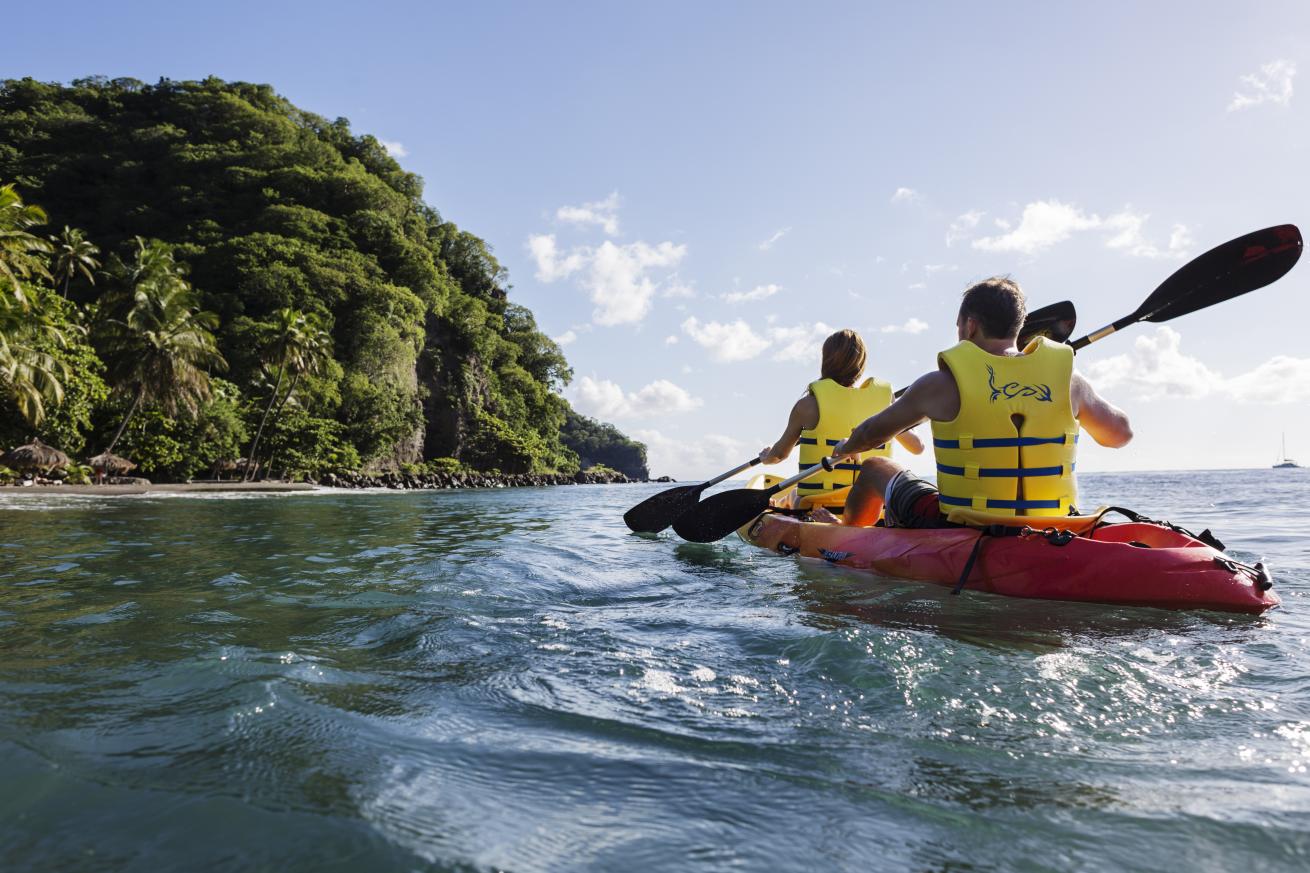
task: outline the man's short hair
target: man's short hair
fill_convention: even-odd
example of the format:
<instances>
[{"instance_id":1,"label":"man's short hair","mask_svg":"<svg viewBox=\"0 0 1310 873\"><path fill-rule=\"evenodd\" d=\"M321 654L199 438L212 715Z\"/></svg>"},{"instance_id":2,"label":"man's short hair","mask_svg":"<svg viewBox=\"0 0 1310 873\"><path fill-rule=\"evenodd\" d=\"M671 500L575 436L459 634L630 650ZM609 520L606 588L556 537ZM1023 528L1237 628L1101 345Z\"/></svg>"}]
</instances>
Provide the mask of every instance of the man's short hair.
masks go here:
<instances>
[{"instance_id":1,"label":"man's short hair","mask_svg":"<svg viewBox=\"0 0 1310 873\"><path fill-rule=\"evenodd\" d=\"M972 317L978 321L984 334L990 339L1005 339L1017 337L1026 315L1026 297L1016 282L1006 276L995 276L974 284L963 293L960 311L961 317Z\"/></svg>"}]
</instances>

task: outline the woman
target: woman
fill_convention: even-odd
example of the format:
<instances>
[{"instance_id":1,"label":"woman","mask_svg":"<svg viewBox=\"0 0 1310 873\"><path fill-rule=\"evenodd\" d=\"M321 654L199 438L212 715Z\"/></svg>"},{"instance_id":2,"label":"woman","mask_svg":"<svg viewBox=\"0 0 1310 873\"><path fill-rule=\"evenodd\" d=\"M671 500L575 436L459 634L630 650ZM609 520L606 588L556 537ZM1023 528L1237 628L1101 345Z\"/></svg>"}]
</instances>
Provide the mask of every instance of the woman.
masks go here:
<instances>
[{"instance_id":1,"label":"woman","mask_svg":"<svg viewBox=\"0 0 1310 873\"><path fill-rule=\"evenodd\" d=\"M866 347L856 332L846 329L832 334L823 343L820 379L810 384L806 393L793 407L785 430L776 443L762 450L760 456L763 463L772 464L785 460L796 445L800 444L799 463L801 470L815 465L864 420L886 408L894 398L890 383L870 377L861 381L867 357ZM825 508L839 515L864 458L891 456L891 446L884 444L859 456L845 459L831 472L822 472L799 484L790 497L792 506L800 508ZM923 444L914 433L906 431L895 438L914 455L923 452Z\"/></svg>"}]
</instances>

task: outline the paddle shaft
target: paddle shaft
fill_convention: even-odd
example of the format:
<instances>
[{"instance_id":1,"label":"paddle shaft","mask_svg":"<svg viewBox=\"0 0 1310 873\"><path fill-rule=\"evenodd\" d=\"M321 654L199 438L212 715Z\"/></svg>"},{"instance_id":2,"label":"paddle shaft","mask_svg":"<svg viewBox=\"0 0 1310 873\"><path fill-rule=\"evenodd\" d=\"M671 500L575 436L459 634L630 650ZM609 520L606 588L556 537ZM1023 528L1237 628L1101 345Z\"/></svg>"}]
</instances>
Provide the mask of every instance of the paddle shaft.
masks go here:
<instances>
[{"instance_id":1,"label":"paddle shaft","mask_svg":"<svg viewBox=\"0 0 1310 873\"><path fill-rule=\"evenodd\" d=\"M1145 316L1131 315L1120 319L1071 343L1072 348L1077 351L1124 328L1137 323L1145 318Z\"/></svg>"},{"instance_id":2,"label":"paddle shaft","mask_svg":"<svg viewBox=\"0 0 1310 873\"><path fill-rule=\"evenodd\" d=\"M1081 338L1070 343L1075 352L1122 329L1145 320L1149 320L1158 313L1164 310L1175 303L1178 298L1174 298L1163 302L1153 310L1144 313L1139 310Z\"/></svg>"},{"instance_id":3,"label":"paddle shaft","mask_svg":"<svg viewBox=\"0 0 1310 873\"><path fill-rule=\"evenodd\" d=\"M701 489L705 489L728 479L760 463L762 459L758 456L724 473L701 484Z\"/></svg>"},{"instance_id":4,"label":"paddle shaft","mask_svg":"<svg viewBox=\"0 0 1310 873\"><path fill-rule=\"evenodd\" d=\"M822 470L832 471L835 459L831 457L825 457L819 463L807 468L790 478L776 484L768 489L765 493L772 495L787 489L815 475Z\"/></svg>"}]
</instances>

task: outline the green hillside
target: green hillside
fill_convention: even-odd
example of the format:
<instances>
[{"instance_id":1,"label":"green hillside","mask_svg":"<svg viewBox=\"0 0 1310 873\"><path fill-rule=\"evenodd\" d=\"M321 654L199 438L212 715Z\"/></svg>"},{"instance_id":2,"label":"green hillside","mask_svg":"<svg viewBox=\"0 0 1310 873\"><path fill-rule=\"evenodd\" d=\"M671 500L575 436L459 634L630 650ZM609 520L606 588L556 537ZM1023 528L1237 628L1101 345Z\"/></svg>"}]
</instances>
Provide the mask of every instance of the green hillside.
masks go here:
<instances>
[{"instance_id":1,"label":"green hillside","mask_svg":"<svg viewBox=\"0 0 1310 873\"><path fill-rule=\"evenodd\" d=\"M219 81L183 82L90 78L65 86L22 79L0 84L0 184L11 183L23 202L44 208L49 225L26 230L47 237L68 225L99 249L97 270L79 271L48 251L49 277L34 272L23 280L64 338L42 340L56 358L81 357L65 370L64 403L46 402L49 418L38 427L20 411L15 389L0 404L0 439L47 433L71 453L103 449L127 415L119 449L159 477L197 475L216 462L246 455L258 433L257 460L304 475L355 467L382 469L447 459L475 469L509 472L575 471L581 454L645 477L645 450L612 428L575 416L559 393L572 374L560 347L539 331L531 311L509 300L507 276L484 241L448 221L421 199L423 181L402 169L372 136L353 134L346 119L331 121L296 108L265 85ZM147 390L126 331L134 294L150 276L153 288L176 287L169 300L207 324L217 356L197 366L215 378L201 390Z\"/></svg>"}]
</instances>

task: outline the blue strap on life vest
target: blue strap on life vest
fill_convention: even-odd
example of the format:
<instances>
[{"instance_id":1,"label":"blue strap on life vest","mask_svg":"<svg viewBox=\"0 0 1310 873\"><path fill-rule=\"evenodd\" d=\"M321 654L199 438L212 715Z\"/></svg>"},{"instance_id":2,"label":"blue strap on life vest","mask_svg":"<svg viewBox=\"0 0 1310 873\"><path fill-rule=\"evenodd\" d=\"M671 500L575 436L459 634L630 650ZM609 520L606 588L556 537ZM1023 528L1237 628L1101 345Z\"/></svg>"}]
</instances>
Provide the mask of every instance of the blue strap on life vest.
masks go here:
<instances>
[{"instance_id":1,"label":"blue strap on life vest","mask_svg":"<svg viewBox=\"0 0 1310 873\"><path fill-rule=\"evenodd\" d=\"M987 499L985 509L1011 509L1018 510L1041 509L1060 509L1060 500L1015 500ZM939 503L952 506L972 507L973 503L970 498L955 497L939 494Z\"/></svg>"},{"instance_id":2,"label":"blue strap on life vest","mask_svg":"<svg viewBox=\"0 0 1310 873\"><path fill-rule=\"evenodd\" d=\"M975 448L1005 448L1044 445L1066 444L1066 436L1062 435L1058 437L1018 437L996 438L975 438L972 443ZM933 443L935 448L960 449L960 440L942 439L934 438ZM1077 444L1078 438L1075 434L1073 442Z\"/></svg>"},{"instance_id":3,"label":"blue strap on life vest","mask_svg":"<svg viewBox=\"0 0 1310 873\"><path fill-rule=\"evenodd\" d=\"M1027 468L978 468L977 475L981 478L1021 478L1034 477L1061 476L1063 472L1063 466L1055 466L1051 467ZM954 466L937 463L937 472L962 477L966 475L966 468L959 466Z\"/></svg>"}]
</instances>

